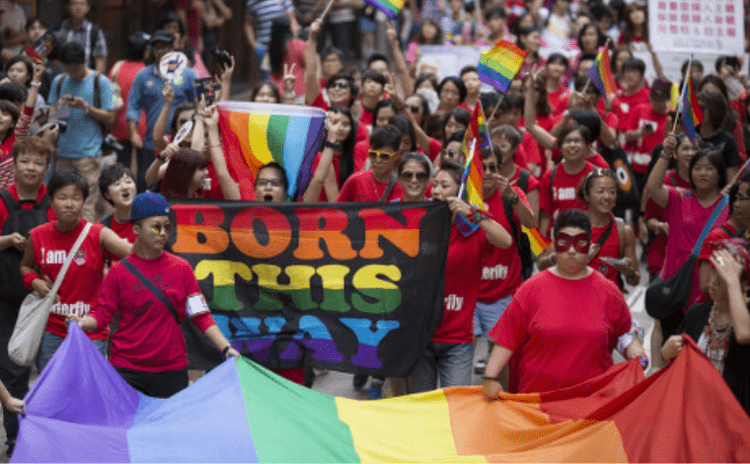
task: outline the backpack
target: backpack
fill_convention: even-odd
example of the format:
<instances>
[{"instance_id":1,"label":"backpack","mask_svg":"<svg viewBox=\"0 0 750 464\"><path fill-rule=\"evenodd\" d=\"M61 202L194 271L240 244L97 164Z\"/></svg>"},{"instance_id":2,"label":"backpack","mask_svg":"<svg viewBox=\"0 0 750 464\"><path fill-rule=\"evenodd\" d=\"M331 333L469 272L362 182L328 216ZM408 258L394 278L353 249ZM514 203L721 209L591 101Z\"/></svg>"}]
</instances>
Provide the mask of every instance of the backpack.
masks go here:
<instances>
[{"instance_id":1,"label":"backpack","mask_svg":"<svg viewBox=\"0 0 750 464\"><path fill-rule=\"evenodd\" d=\"M93 107L99 109L101 108L101 95L100 91L101 87L101 73L96 72L93 87ZM111 126L100 121L96 119L96 121L100 128L102 134L105 138L111 130ZM68 77L66 73L61 74L57 84L57 97L60 98L61 94L61 90L65 79Z\"/></svg>"},{"instance_id":2,"label":"backpack","mask_svg":"<svg viewBox=\"0 0 750 464\"><path fill-rule=\"evenodd\" d=\"M30 230L37 226L48 222L47 211L49 207L49 198L45 195L41 201L27 200L17 201L7 189L2 189L0 193L0 198L4 203L8 211L8 217L3 224L1 235L9 235L16 232L28 238ZM20 264L23 253L14 247L10 247L0 252L0 300L14 307L17 311L26 295L31 292L24 287L20 271ZM34 203L33 209L22 209L23 204Z\"/></svg>"},{"instance_id":3,"label":"backpack","mask_svg":"<svg viewBox=\"0 0 750 464\"><path fill-rule=\"evenodd\" d=\"M520 230L513 218L513 211L512 206L509 200L501 196L503 203L506 217L511 227L512 236L518 248L521 264L521 275L522 281L527 280L533 274L534 263L531 248L530 241L527 235Z\"/></svg>"}]
</instances>

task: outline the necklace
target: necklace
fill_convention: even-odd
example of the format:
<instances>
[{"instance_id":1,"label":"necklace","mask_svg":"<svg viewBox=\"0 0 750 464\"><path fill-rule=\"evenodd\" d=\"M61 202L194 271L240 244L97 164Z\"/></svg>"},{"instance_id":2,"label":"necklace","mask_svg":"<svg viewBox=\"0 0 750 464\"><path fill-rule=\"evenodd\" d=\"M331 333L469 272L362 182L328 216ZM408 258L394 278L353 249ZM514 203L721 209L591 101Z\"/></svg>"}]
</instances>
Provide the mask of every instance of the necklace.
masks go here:
<instances>
[{"instance_id":1,"label":"necklace","mask_svg":"<svg viewBox=\"0 0 750 464\"><path fill-rule=\"evenodd\" d=\"M709 358L720 373L723 372L724 365L728 351L732 330L732 326L731 321L721 328L717 327L716 322L716 318L718 314L717 304L715 301L709 314L708 322L704 329L704 333L700 338L699 345L708 358Z\"/></svg>"}]
</instances>

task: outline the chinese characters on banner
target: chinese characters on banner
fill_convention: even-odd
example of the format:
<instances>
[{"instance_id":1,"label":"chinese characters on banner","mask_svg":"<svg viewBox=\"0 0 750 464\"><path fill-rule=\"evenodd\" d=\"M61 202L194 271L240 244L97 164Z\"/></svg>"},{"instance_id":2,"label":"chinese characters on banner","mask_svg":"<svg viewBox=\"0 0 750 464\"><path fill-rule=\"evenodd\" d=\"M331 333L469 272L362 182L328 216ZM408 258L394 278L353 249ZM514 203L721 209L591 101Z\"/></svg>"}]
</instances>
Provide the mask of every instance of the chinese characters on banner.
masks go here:
<instances>
[{"instance_id":1,"label":"chinese characters on banner","mask_svg":"<svg viewBox=\"0 0 750 464\"><path fill-rule=\"evenodd\" d=\"M691 53L695 53L695 59L702 61L706 69L712 69L715 59L721 55L734 55L744 57L744 28L742 0L654 0L649 2L650 41L663 64L667 75L674 80L681 78L679 68L684 60L688 59Z\"/></svg>"}]
</instances>

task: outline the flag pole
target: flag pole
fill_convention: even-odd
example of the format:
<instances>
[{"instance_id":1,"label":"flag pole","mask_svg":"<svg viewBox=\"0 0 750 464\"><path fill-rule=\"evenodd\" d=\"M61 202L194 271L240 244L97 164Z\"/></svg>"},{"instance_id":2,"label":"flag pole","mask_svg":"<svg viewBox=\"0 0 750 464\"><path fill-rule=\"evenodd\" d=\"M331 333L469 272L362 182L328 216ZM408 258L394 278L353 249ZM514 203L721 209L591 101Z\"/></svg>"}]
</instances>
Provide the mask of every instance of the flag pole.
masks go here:
<instances>
[{"instance_id":1,"label":"flag pole","mask_svg":"<svg viewBox=\"0 0 750 464\"><path fill-rule=\"evenodd\" d=\"M465 188L466 183L473 158L475 154L477 140L476 138L472 140L472 144L469 155L467 159L466 165L464 171L461 182L461 185L457 196L459 199L462 198Z\"/></svg>"},{"instance_id":2,"label":"flag pole","mask_svg":"<svg viewBox=\"0 0 750 464\"><path fill-rule=\"evenodd\" d=\"M318 19L321 20L324 18L332 6L333 0L329 0L328 4L320 15Z\"/></svg>"},{"instance_id":3,"label":"flag pole","mask_svg":"<svg viewBox=\"0 0 750 464\"><path fill-rule=\"evenodd\" d=\"M691 53L687 68L686 74L683 83L683 85L678 102L683 102L685 93L687 89L688 79L691 73L691 68L694 55ZM675 113L675 117L671 133L675 133L677 123L681 115L684 110L684 105L681 105Z\"/></svg>"}]
</instances>

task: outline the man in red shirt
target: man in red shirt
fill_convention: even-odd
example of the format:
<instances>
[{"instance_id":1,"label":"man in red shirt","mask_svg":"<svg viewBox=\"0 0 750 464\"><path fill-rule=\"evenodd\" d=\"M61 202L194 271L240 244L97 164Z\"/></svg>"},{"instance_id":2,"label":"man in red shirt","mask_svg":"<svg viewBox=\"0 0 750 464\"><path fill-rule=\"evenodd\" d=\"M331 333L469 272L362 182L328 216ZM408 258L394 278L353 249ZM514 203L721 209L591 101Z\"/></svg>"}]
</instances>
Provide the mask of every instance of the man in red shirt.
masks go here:
<instances>
[{"instance_id":1,"label":"man in red shirt","mask_svg":"<svg viewBox=\"0 0 750 464\"><path fill-rule=\"evenodd\" d=\"M146 191L133 201L130 220L137 238L131 255L114 264L102 285L94 308L88 316L82 318L71 313L65 322L74 321L84 330L90 332L100 330L113 320L115 313L119 313L119 328L112 336L110 362L131 386L149 396L167 398L188 386L186 343L179 325L187 316L226 357L233 356L237 359L241 356L228 342L212 318L191 267L184 259L164 251L171 225L169 217L170 205L162 195Z\"/></svg>"},{"instance_id":2,"label":"man in red shirt","mask_svg":"<svg viewBox=\"0 0 750 464\"><path fill-rule=\"evenodd\" d=\"M371 165L370 169L356 173L349 177L344 184L336 199L337 202L367 202L390 201L400 198L404 191L397 181L394 169L398 163L401 154L399 150L402 134L394 127L389 125L375 128L370 136L370 149L367 154Z\"/></svg>"},{"instance_id":3,"label":"man in red shirt","mask_svg":"<svg viewBox=\"0 0 750 464\"><path fill-rule=\"evenodd\" d=\"M645 72L645 64L642 59L632 58L623 62L622 67L624 86L622 93L618 95L621 108L626 115L630 113L634 108L641 104L647 103L649 99L649 90L643 87L643 80Z\"/></svg>"},{"instance_id":4,"label":"man in red shirt","mask_svg":"<svg viewBox=\"0 0 750 464\"><path fill-rule=\"evenodd\" d=\"M119 237L126 239L131 244L135 242L136 237L129 219L131 215L131 206L136 194L136 182L134 174L126 167L119 162L102 170L99 180L99 188L103 198L115 208L114 212L99 222L112 229ZM110 263L119 260L121 257L105 252L106 260Z\"/></svg>"},{"instance_id":5,"label":"man in red shirt","mask_svg":"<svg viewBox=\"0 0 750 464\"><path fill-rule=\"evenodd\" d=\"M56 218L46 195L48 189L42 182L48 170L51 146L38 137L34 136L18 140L13 145L13 165L15 172L15 183L0 191L0 277L0 346L7 347L12 334L22 301L29 292L24 287L20 272L20 264L29 231L36 226ZM1 349L0 354L0 378L12 396L22 398L27 393L30 371L29 367L19 366L9 359L7 349ZM8 450L12 451L18 431L18 422L17 415L4 411L3 422L7 438Z\"/></svg>"}]
</instances>

